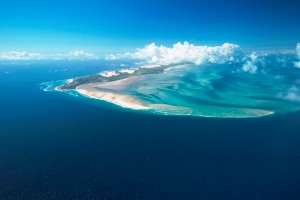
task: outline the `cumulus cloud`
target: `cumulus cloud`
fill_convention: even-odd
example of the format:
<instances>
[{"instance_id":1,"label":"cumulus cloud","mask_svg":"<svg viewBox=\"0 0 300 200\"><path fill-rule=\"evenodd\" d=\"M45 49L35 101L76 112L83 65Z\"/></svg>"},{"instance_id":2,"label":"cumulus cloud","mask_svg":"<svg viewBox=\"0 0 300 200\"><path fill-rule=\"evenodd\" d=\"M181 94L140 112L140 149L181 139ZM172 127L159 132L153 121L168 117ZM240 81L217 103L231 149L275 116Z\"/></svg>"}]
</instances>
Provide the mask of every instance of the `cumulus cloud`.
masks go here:
<instances>
[{"instance_id":1,"label":"cumulus cloud","mask_svg":"<svg viewBox=\"0 0 300 200\"><path fill-rule=\"evenodd\" d=\"M223 63L229 61L234 61L233 53L240 47L238 45L226 43L220 46L216 46L212 47L208 46L198 46L184 42L183 44L179 42L173 45L172 47L158 46L153 43L141 49L137 49L137 51L133 53L129 53L113 55L111 55L106 59L113 59L111 60L126 58L133 59L142 60L149 64L166 64L189 63L193 63L198 65L206 62L213 63Z\"/></svg>"},{"instance_id":2,"label":"cumulus cloud","mask_svg":"<svg viewBox=\"0 0 300 200\"><path fill-rule=\"evenodd\" d=\"M242 69L244 72L255 73L257 72L257 64L256 66L257 60L258 58L257 53L254 52L252 53L248 56L245 58L243 59L247 61L245 63L242 67Z\"/></svg>"},{"instance_id":3,"label":"cumulus cloud","mask_svg":"<svg viewBox=\"0 0 300 200\"><path fill-rule=\"evenodd\" d=\"M43 60L41 59L48 60L54 60L73 59L97 59L101 58L96 55L91 53L88 53L82 50L77 50L79 51L72 51L67 53L61 54L63 53L51 54L46 54L32 53L24 51L16 51L0 52L0 60Z\"/></svg>"},{"instance_id":4,"label":"cumulus cloud","mask_svg":"<svg viewBox=\"0 0 300 200\"><path fill-rule=\"evenodd\" d=\"M300 59L300 43L298 43L296 47L296 53L298 57L299 61ZM300 68L300 60L299 62L295 62L295 66L299 68Z\"/></svg>"},{"instance_id":5,"label":"cumulus cloud","mask_svg":"<svg viewBox=\"0 0 300 200\"><path fill-rule=\"evenodd\" d=\"M246 72L253 74L257 73L258 69L258 66L260 66L264 65L264 57L267 55L263 55L255 52L253 52L249 55L245 56L243 60L244 60L245 63L243 64L242 69L245 73Z\"/></svg>"},{"instance_id":6,"label":"cumulus cloud","mask_svg":"<svg viewBox=\"0 0 300 200\"><path fill-rule=\"evenodd\" d=\"M31 53L24 51L9 51L7 52L0 52L0 60L26 60L37 59L41 59L43 58L41 54L35 53Z\"/></svg>"}]
</instances>

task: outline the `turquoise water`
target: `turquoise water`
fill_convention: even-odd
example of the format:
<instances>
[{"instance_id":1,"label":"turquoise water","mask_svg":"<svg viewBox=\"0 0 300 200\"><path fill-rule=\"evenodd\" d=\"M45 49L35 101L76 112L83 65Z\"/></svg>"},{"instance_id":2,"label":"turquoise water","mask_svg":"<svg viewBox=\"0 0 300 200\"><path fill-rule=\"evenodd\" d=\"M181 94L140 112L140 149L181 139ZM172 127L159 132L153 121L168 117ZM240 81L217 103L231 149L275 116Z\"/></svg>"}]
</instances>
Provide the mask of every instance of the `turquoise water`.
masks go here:
<instances>
[{"instance_id":1,"label":"turquoise water","mask_svg":"<svg viewBox=\"0 0 300 200\"><path fill-rule=\"evenodd\" d=\"M149 112L156 114L171 115L182 115L206 117L231 118L237 118L258 117L276 114L281 114L296 111L300 109L300 102L297 98L300 94L298 91L292 91L299 83L300 70L296 69L291 63L287 66L272 60L264 65L263 69L254 74L247 73L240 70L241 65L233 64L217 64L193 65L182 65L170 68L165 73L161 74L146 75L142 78L116 89L102 89L110 92L129 96L140 102L143 105L150 108ZM57 81L43 84L43 89L52 91L55 87L65 82ZM80 95L74 91L70 91L70 95ZM292 94L295 98L290 98ZM101 90L100 86L96 89Z\"/></svg>"},{"instance_id":2,"label":"turquoise water","mask_svg":"<svg viewBox=\"0 0 300 200\"><path fill-rule=\"evenodd\" d=\"M284 96L294 84L286 82L291 80L286 71L280 72L285 74L285 76L278 77L278 75L270 73L251 74L239 72L233 72L232 66L225 65L196 66L190 65L185 68L175 69L164 74L148 76L143 80L129 88L127 92L138 99L144 102L145 105L154 104L164 104L156 111L172 115L186 115L212 117L257 117L275 113L276 114L298 110L300 108L298 103L285 98Z\"/></svg>"}]
</instances>

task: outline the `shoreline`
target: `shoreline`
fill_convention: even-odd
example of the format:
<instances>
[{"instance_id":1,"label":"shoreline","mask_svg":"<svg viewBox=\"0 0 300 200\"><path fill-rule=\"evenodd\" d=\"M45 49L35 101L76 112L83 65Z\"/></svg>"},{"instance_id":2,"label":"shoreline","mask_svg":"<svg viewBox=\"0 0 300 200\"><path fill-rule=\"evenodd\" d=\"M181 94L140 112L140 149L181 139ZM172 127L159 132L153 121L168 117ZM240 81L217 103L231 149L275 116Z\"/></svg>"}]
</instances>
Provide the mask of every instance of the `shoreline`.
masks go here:
<instances>
[{"instance_id":1,"label":"shoreline","mask_svg":"<svg viewBox=\"0 0 300 200\"><path fill-rule=\"evenodd\" d=\"M116 81L109 82L103 83L94 83L81 85L77 87L76 86L75 92L76 91L82 95L91 98L106 101L115 104L124 108L127 108L135 110L147 110L151 109L151 108L144 105L139 101L129 95L122 94L115 92L109 92L101 90L101 89L105 89L116 90L121 89L134 82L143 79L143 77L131 77L129 78L123 79Z\"/></svg>"},{"instance_id":2,"label":"shoreline","mask_svg":"<svg viewBox=\"0 0 300 200\"><path fill-rule=\"evenodd\" d=\"M81 85L77 86L73 91L75 91L81 95L88 98L95 99L108 102L124 108L135 110L148 110L152 111L157 114L163 115L180 116L186 116L216 118L230 118L234 119L239 118L257 118L269 116L274 114L274 111L259 109L248 108L238 109L236 113L229 113L223 110L219 113L214 113L208 112L204 110L194 110L192 107L175 105L161 104L146 102L141 101L133 95L127 94L128 89L130 91L131 87L146 78L144 74L139 76L133 76L113 81L105 82L98 82L88 83ZM67 90L61 89L59 85L53 89L62 92ZM70 83L75 79L69 79L65 82ZM167 71L172 70L171 66Z\"/></svg>"}]
</instances>

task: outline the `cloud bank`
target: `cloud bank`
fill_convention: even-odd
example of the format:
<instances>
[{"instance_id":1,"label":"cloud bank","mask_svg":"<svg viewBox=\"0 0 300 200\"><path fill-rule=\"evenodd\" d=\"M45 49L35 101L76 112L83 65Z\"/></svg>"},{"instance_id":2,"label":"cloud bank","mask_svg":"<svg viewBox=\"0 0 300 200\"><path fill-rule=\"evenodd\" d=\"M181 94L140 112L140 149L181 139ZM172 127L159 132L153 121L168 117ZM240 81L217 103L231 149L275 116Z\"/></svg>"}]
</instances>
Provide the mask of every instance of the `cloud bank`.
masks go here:
<instances>
[{"instance_id":1,"label":"cloud bank","mask_svg":"<svg viewBox=\"0 0 300 200\"><path fill-rule=\"evenodd\" d=\"M100 58L96 55L91 53L88 53L82 50L78 50L80 51L72 51L65 55L62 55L70 59L98 59Z\"/></svg>"},{"instance_id":2,"label":"cloud bank","mask_svg":"<svg viewBox=\"0 0 300 200\"><path fill-rule=\"evenodd\" d=\"M300 44L299 42L296 47L296 53L299 60L300 60ZM299 62L295 62L295 66L299 68L300 68L300 61Z\"/></svg>"},{"instance_id":3,"label":"cloud bank","mask_svg":"<svg viewBox=\"0 0 300 200\"><path fill-rule=\"evenodd\" d=\"M41 54L35 53L31 53L24 51L18 52L20 51L11 51L7 52L0 52L0 60L22 60L41 59L43 58Z\"/></svg>"},{"instance_id":4,"label":"cloud bank","mask_svg":"<svg viewBox=\"0 0 300 200\"><path fill-rule=\"evenodd\" d=\"M44 54L34 53L23 51L14 51L0 52L0 60L47 60L55 60L82 59L99 59L100 57L94 54L90 53L88 53L82 50L77 50L79 51L73 51L63 54Z\"/></svg>"},{"instance_id":5,"label":"cloud bank","mask_svg":"<svg viewBox=\"0 0 300 200\"><path fill-rule=\"evenodd\" d=\"M187 42L182 43L178 43L174 44L171 48L163 46L157 46L153 43L141 49L137 49L137 51L133 53L127 53L114 55L110 55L107 59L113 59L111 60L126 58L133 59L142 60L149 64L162 64L169 65L167 64L188 63L193 63L198 65L206 62L213 63L224 63L228 61L233 61L234 59L233 54L239 49L238 45L226 43L220 46L216 46L212 47L208 46L196 46Z\"/></svg>"}]
</instances>

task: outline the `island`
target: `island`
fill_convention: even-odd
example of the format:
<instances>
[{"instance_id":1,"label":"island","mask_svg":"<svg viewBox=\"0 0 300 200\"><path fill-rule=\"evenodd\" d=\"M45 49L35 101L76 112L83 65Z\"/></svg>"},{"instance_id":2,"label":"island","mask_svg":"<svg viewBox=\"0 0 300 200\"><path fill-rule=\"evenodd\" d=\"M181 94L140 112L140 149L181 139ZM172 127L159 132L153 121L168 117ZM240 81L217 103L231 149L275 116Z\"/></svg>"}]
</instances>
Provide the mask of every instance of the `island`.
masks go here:
<instances>
[{"instance_id":1,"label":"island","mask_svg":"<svg viewBox=\"0 0 300 200\"><path fill-rule=\"evenodd\" d=\"M172 65L150 65L137 68L122 69L113 71L106 71L96 74L70 79L66 83L55 88L58 91L69 91L74 90L82 95L90 98L97 99L109 102L117 105L122 107L137 110L148 110L153 108L150 104L146 104L139 99L135 97L128 92L129 88L135 85L138 85L138 82L143 81L147 75L157 74L161 74L168 71L168 69L171 69Z\"/></svg>"},{"instance_id":2,"label":"island","mask_svg":"<svg viewBox=\"0 0 300 200\"><path fill-rule=\"evenodd\" d=\"M125 79L130 77L139 76L150 74L158 74L163 73L166 69L170 67L170 65L151 65L147 66L143 66L138 68L134 68L124 69L113 71L107 71L96 74L80 77L74 78L70 81L67 83L58 87L57 86L57 90L75 90L78 86L90 83L100 83L111 82L120 80Z\"/></svg>"},{"instance_id":3,"label":"island","mask_svg":"<svg viewBox=\"0 0 300 200\"><path fill-rule=\"evenodd\" d=\"M260 117L274 114L276 112L288 111L297 109L300 107L277 96L284 82L284 79L274 79L274 77L268 74L253 77L238 73L232 73L232 69L225 64L221 65L213 66L209 64L200 66L187 63L182 63L175 65L149 65L139 67L100 72L100 73L64 80L56 81L45 84L46 91L52 90L71 94L77 97L82 96L111 103L124 108L143 111L157 114L166 115L195 116L225 118L239 118ZM112 106L101 101L101 106ZM271 81L275 82L270 86ZM287 91L290 86L286 86ZM268 87L268 92L264 89Z\"/></svg>"}]
</instances>

